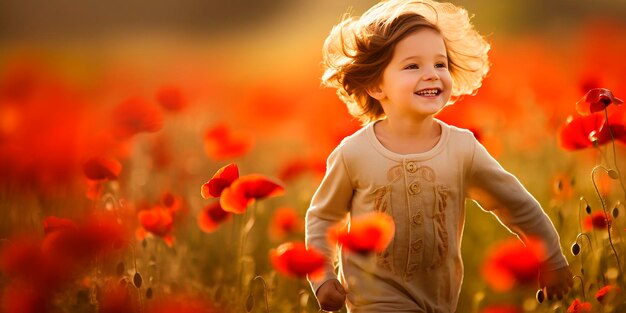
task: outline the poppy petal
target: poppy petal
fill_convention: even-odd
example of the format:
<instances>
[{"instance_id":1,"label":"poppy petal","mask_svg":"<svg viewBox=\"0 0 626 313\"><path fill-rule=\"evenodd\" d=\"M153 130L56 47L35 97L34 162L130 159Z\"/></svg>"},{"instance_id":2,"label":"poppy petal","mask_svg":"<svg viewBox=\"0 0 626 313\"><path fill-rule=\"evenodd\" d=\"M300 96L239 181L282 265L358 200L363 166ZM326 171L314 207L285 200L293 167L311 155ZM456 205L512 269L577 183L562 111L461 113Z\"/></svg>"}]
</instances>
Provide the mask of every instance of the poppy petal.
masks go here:
<instances>
[{"instance_id":1,"label":"poppy petal","mask_svg":"<svg viewBox=\"0 0 626 313\"><path fill-rule=\"evenodd\" d=\"M585 116L589 115L596 112L602 111L611 104L618 105L622 104L624 102L622 100L614 96L611 90L604 88L595 88L588 91L576 104L576 109L579 114Z\"/></svg>"},{"instance_id":2,"label":"poppy petal","mask_svg":"<svg viewBox=\"0 0 626 313\"><path fill-rule=\"evenodd\" d=\"M113 133L117 138L124 139L131 137L142 132L155 132L161 129L163 125L163 116L159 108L152 105L140 98L131 98L120 104L113 110L112 122L113 124Z\"/></svg>"},{"instance_id":3,"label":"poppy petal","mask_svg":"<svg viewBox=\"0 0 626 313\"><path fill-rule=\"evenodd\" d=\"M149 210L143 210L138 213L138 218L141 225L145 230L159 237L163 237L169 234L173 226L173 216L171 211L158 206L154 208Z\"/></svg>"},{"instance_id":4,"label":"poppy petal","mask_svg":"<svg viewBox=\"0 0 626 313\"><path fill-rule=\"evenodd\" d=\"M43 222L44 234L48 235L49 234L55 231L66 230L74 230L78 229L77 224L72 220L63 218L59 218L54 216L50 216L45 218Z\"/></svg>"},{"instance_id":5,"label":"poppy petal","mask_svg":"<svg viewBox=\"0 0 626 313\"><path fill-rule=\"evenodd\" d=\"M232 213L226 211L221 208L219 200L204 207L198 215L198 224L201 230L207 233L214 232L221 224L230 219Z\"/></svg>"},{"instance_id":6,"label":"poppy petal","mask_svg":"<svg viewBox=\"0 0 626 313\"><path fill-rule=\"evenodd\" d=\"M115 159L111 158L99 157L95 157L86 161L83 165L83 171L87 179L94 180L117 179L121 171L122 167L121 163Z\"/></svg>"},{"instance_id":7,"label":"poppy petal","mask_svg":"<svg viewBox=\"0 0 626 313\"><path fill-rule=\"evenodd\" d=\"M219 197L224 189L232 184L239 176L239 172L238 167L235 163L231 163L223 167L218 170L209 181L202 185L201 190L201 194L203 198L207 199L213 197Z\"/></svg>"},{"instance_id":8,"label":"poppy petal","mask_svg":"<svg viewBox=\"0 0 626 313\"><path fill-rule=\"evenodd\" d=\"M391 216L380 212L373 212L353 218L350 222L349 229L343 222L339 223L330 229L328 235L329 242L340 244L342 248L360 254L366 254L374 252L383 252L393 238L395 231L395 225Z\"/></svg>"},{"instance_id":9,"label":"poppy petal","mask_svg":"<svg viewBox=\"0 0 626 313\"><path fill-rule=\"evenodd\" d=\"M536 283L541 261L545 259L545 249L541 241L529 237L524 245L518 238L513 238L497 244L492 247L488 253L482 268L482 273L485 280L495 291L507 291L517 285L532 285Z\"/></svg>"},{"instance_id":10,"label":"poppy petal","mask_svg":"<svg viewBox=\"0 0 626 313\"><path fill-rule=\"evenodd\" d=\"M222 191L220 199L220 205L225 211L237 214L243 214L250 203L251 204L254 200L253 198L247 198L237 189L233 189L232 187L228 187Z\"/></svg>"},{"instance_id":11,"label":"poppy petal","mask_svg":"<svg viewBox=\"0 0 626 313\"><path fill-rule=\"evenodd\" d=\"M204 139L204 146L206 154L211 158L216 160L220 160L238 157L244 155L251 149L253 140L250 134L243 132L233 132L224 124L219 124L205 132Z\"/></svg>"},{"instance_id":12,"label":"poppy petal","mask_svg":"<svg viewBox=\"0 0 626 313\"><path fill-rule=\"evenodd\" d=\"M248 198L261 199L280 195L284 193L284 187L280 184L274 181L269 178L259 174L252 174L241 177L233 183L233 188L238 189Z\"/></svg>"},{"instance_id":13,"label":"poppy petal","mask_svg":"<svg viewBox=\"0 0 626 313\"><path fill-rule=\"evenodd\" d=\"M284 187L268 178L259 174L251 174L239 178L232 183L231 186L223 190L220 198L220 202L224 210L238 214L243 213L246 209L254 200L258 200L282 194L284 191Z\"/></svg>"},{"instance_id":14,"label":"poppy petal","mask_svg":"<svg viewBox=\"0 0 626 313\"><path fill-rule=\"evenodd\" d=\"M594 114L575 118L569 117L565 126L561 127L559 134L559 140L561 147L567 150L578 150L593 147L595 141L599 141L599 134L604 124L604 118L602 114Z\"/></svg>"},{"instance_id":15,"label":"poppy petal","mask_svg":"<svg viewBox=\"0 0 626 313\"><path fill-rule=\"evenodd\" d=\"M302 230L304 224L302 218L301 219L295 209L288 207L284 207L282 208L278 208L274 213L271 220L269 230L270 237L276 240L282 240L290 235L298 232Z\"/></svg>"},{"instance_id":16,"label":"poppy petal","mask_svg":"<svg viewBox=\"0 0 626 313\"><path fill-rule=\"evenodd\" d=\"M306 248L305 244L301 242L287 242L270 251L270 259L274 269L285 276L303 278L309 275L314 275L322 270L326 262L326 258L319 252L312 248Z\"/></svg>"},{"instance_id":17,"label":"poppy petal","mask_svg":"<svg viewBox=\"0 0 626 313\"><path fill-rule=\"evenodd\" d=\"M166 110L170 112L178 112L185 108L187 104L187 102L182 92L179 87L171 85L161 86L157 92L156 98L159 104Z\"/></svg>"}]
</instances>

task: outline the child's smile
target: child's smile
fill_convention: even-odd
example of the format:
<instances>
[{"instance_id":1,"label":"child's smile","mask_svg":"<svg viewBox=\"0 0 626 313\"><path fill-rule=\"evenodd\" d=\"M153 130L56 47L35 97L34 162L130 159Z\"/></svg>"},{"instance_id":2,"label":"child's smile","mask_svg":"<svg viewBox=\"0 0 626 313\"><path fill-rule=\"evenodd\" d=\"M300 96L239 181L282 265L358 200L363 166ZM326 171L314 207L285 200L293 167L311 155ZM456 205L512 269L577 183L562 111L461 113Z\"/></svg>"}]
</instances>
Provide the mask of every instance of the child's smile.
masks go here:
<instances>
[{"instance_id":1,"label":"child's smile","mask_svg":"<svg viewBox=\"0 0 626 313\"><path fill-rule=\"evenodd\" d=\"M440 88L428 88L420 90L414 93L416 94L416 95L428 98L435 98L441 94L442 92Z\"/></svg>"}]
</instances>

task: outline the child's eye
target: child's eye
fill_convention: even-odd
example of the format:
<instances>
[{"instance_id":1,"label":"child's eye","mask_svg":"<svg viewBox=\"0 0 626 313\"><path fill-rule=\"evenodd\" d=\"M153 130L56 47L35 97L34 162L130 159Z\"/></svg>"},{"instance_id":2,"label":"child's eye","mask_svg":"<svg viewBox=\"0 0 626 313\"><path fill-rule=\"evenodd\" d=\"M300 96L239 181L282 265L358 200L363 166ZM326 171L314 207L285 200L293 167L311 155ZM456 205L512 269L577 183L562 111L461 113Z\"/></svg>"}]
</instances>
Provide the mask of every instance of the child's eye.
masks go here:
<instances>
[{"instance_id":1,"label":"child's eye","mask_svg":"<svg viewBox=\"0 0 626 313\"><path fill-rule=\"evenodd\" d=\"M447 64L443 63L438 63L434 66L437 68L447 68Z\"/></svg>"},{"instance_id":2,"label":"child's eye","mask_svg":"<svg viewBox=\"0 0 626 313\"><path fill-rule=\"evenodd\" d=\"M418 69L419 67L415 64L410 64L404 67L406 68L403 69Z\"/></svg>"}]
</instances>

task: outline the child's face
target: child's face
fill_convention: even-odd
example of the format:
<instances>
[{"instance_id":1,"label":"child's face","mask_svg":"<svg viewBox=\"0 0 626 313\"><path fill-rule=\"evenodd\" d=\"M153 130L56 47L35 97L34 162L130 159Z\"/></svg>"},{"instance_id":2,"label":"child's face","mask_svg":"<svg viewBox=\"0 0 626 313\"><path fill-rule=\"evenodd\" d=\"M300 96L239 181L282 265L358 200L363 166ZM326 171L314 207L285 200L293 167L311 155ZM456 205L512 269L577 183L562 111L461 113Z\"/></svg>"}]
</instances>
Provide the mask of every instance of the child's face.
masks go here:
<instances>
[{"instance_id":1,"label":"child's face","mask_svg":"<svg viewBox=\"0 0 626 313\"><path fill-rule=\"evenodd\" d=\"M390 118L396 116L413 116L422 118L437 113L443 108L450 98L452 86L452 79L448 69L448 62L445 44L441 35L435 30L428 28L423 28L414 32L397 43L394 53L390 62L383 72L382 80L377 90L381 92L377 96L375 92L373 96L380 101L386 114Z\"/></svg>"}]
</instances>

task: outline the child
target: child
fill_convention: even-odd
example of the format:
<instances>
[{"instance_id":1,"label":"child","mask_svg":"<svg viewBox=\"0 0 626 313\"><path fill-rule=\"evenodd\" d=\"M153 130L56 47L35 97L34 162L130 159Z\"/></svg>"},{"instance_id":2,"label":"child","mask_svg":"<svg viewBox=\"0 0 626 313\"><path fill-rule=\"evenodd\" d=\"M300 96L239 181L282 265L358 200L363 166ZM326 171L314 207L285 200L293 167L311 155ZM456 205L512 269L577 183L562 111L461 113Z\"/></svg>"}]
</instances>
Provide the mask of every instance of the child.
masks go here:
<instances>
[{"instance_id":1,"label":"child","mask_svg":"<svg viewBox=\"0 0 626 313\"><path fill-rule=\"evenodd\" d=\"M348 106L352 115L364 122L364 127L344 140L329 156L325 176L314 196L306 217L306 240L308 245L322 250L331 261L335 259L335 248L329 245L326 238L328 229L348 216L353 217L374 211L385 212L396 222L394 239L386 250L370 258L349 252L340 252L338 280L330 261L321 280L310 280L322 311L340 310L346 303L349 312L452 312L456 310L463 273L460 247L465 215L465 197L484 201L483 207L497 215L500 221L525 241L531 236L541 240L547 251L539 277L540 287L545 288L548 299L561 298L572 285L572 276L560 247L558 234L538 203L512 175L505 171L474 137L471 132L448 125L432 116L461 96L474 93L489 69L487 54L490 45L473 29L465 10L448 3L440 3L430 0L389 0L377 4L358 19L347 18L333 29L324 45L324 85L336 88L339 96Z\"/></svg>"}]
</instances>

